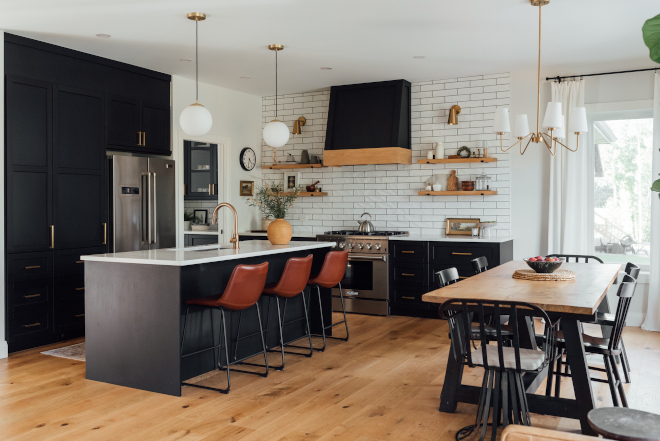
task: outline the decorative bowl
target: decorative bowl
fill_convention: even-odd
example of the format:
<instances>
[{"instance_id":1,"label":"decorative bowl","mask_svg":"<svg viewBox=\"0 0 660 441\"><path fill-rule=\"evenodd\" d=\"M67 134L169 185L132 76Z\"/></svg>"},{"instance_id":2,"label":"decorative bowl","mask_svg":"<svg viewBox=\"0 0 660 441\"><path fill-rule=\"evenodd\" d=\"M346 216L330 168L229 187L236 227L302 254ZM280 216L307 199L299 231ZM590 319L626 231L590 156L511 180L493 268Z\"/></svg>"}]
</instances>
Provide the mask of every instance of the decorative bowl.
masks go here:
<instances>
[{"instance_id":1,"label":"decorative bowl","mask_svg":"<svg viewBox=\"0 0 660 441\"><path fill-rule=\"evenodd\" d=\"M475 182L473 181L463 181L461 182L462 190L465 191L473 191L475 186Z\"/></svg>"},{"instance_id":2,"label":"decorative bowl","mask_svg":"<svg viewBox=\"0 0 660 441\"><path fill-rule=\"evenodd\" d=\"M533 269L537 273L554 273L564 262L564 258L557 261L530 261L527 259L523 259L531 269Z\"/></svg>"}]
</instances>

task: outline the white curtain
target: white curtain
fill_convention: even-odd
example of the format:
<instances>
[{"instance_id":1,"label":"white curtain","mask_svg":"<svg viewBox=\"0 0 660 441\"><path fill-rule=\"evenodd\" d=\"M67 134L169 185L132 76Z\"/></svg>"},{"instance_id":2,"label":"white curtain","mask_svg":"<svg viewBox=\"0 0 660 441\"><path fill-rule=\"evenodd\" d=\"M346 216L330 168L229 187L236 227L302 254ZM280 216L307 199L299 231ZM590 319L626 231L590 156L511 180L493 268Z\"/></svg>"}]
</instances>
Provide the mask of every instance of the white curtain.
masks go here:
<instances>
[{"instance_id":1,"label":"white curtain","mask_svg":"<svg viewBox=\"0 0 660 441\"><path fill-rule=\"evenodd\" d=\"M581 137L578 152L571 152L558 144L556 156L551 159L549 205L548 248L549 254L555 253L578 254L591 254L589 234L593 235L593 225L589 225L589 210L594 208L588 204L588 149L584 133ZM572 149L576 148L576 135L568 132L568 123L572 109L576 107L584 107L584 97L585 83L583 79L578 81L563 81L559 83L552 82L552 101L561 102L564 115L564 126L566 130L566 138L561 141Z\"/></svg>"},{"instance_id":2,"label":"white curtain","mask_svg":"<svg viewBox=\"0 0 660 441\"><path fill-rule=\"evenodd\" d=\"M652 193L651 215L650 264L650 279L647 314L641 329L656 331L660 331L660 232L658 228L660 225L660 200L657 193ZM655 75L653 119L654 117L653 132L652 180L660 178L660 134L660 76L657 72Z\"/></svg>"}]
</instances>

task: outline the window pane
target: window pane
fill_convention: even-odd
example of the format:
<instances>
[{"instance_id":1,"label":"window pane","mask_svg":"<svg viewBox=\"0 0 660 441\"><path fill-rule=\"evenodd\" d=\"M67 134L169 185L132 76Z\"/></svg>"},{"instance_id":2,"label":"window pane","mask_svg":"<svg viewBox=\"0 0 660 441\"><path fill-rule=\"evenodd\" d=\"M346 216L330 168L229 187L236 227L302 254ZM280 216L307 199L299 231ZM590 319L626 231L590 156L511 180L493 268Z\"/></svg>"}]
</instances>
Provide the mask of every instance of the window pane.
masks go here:
<instances>
[{"instance_id":1,"label":"window pane","mask_svg":"<svg viewBox=\"0 0 660 441\"><path fill-rule=\"evenodd\" d=\"M596 254L607 262L630 262L649 265L651 183L652 179L651 165L653 141L653 118L638 119L597 121L594 125L596 144L594 194L594 242Z\"/></svg>"}]
</instances>

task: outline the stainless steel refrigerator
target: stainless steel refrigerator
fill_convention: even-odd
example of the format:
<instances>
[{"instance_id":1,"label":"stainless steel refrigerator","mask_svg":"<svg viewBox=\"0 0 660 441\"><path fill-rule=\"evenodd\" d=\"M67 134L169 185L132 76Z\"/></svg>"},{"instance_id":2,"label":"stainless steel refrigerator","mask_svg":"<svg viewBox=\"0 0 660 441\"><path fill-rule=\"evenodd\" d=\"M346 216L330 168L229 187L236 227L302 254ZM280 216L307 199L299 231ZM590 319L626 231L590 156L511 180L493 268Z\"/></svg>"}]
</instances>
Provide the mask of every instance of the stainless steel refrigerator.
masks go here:
<instances>
[{"instance_id":1,"label":"stainless steel refrigerator","mask_svg":"<svg viewBox=\"0 0 660 441\"><path fill-rule=\"evenodd\" d=\"M176 247L175 190L175 161L155 158L113 155L111 160L112 174L112 193L111 197L113 218L112 227L112 242L114 252L119 252Z\"/></svg>"}]
</instances>

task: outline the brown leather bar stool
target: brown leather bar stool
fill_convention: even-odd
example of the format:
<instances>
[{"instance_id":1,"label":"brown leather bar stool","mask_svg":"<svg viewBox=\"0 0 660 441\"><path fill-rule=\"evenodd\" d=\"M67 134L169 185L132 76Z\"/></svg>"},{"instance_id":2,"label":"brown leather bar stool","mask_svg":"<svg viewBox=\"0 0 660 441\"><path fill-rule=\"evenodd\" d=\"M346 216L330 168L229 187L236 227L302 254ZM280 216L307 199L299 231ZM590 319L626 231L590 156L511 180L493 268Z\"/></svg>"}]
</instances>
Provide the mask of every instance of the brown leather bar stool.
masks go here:
<instances>
[{"instance_id":1,"label":"brown leather bar stool","mask_svg":"<svg viewBox=\"0 0 660 441\"><path fill-rule=\"evenodd\" d=\"M246 371L235 369L235 371L257 375L264 377L268 376L268 364L266 347L262 329L261 314L257 303L265 285L269 266L268 262L256 265L238 265L234 268L224 292L220 295L186 300L187 305L181 340L181 359L203 352L213 350L215 364L219 370L227 370L227 389L222 389L182 382L183 385L218 391L225 394L229 392L231 384L229 366L240 362L244 360L230 362L229 357L225 311L243 311L254 306L257 312L266 371L263 373ZM220 344L188 354L184 355L183 350L185 338L186 327L189 311L193 305L205 309L211 309L211 327L213 336L213 308L221 312L222 332L220 336ZM221 364L222 348L220 354L220 361L216 355L215 349L224 347L226 368ZM254 354L244 358L251 358Z\"/></svg>"},{"instance_id":2,"label":"brown leather bar stool","mask_svg":"<svg viewBox=\"0 0 660 441\"><path fill-rule=\"evenodd\" d=\"M277 310L279 330L280 350L283 363L279 366L272 366L277 370L283 370L285 362L285 353L296 355L303 355L311 358L313 351L307 308L307 303L304 293L311 271L313 260L313 256L311 254L303 258L297 257L288 259L282 274L278 282L266 285L262 293L262 295L275 299ZM302 294L302 302L305 316L285 323L286 309L288 300ZM296 338L284 343L283 331L284 327L302 320L305 320L305 324L306 334L301 337ZM306 337L309 339L309 348L291 345L291 343ZM309 349L309 354L295 352L285 351L285 346ZM284 299L284 307L282 312L280 305L280 299ZM266 333L268 332L268 320L267 318ZM270 303L269 301L268 313L270 310ZM277 352L274 349L269 352Z\"/></svg>"},{"instance_id":3,"label":"brown leather bar stool","mask_svg":"<svg viewBox=\"0 0 660 441\"><path fill-rule=\"evenodd\" d=\"M326 349L326 338L332 338L344 341L348 341L349 337L349 332L346 318L346 314L341 281L344 277L348 261L349 251L331 251L326 254L322 267L319 273L309 279L308 284L317 288L318 297L321 319L322 335L315 335L315 337L323 337L323 348L314 348L322 352ZM324 326L323 315L323 311L321 298L320 287L332 289L337 286L339 287L340 297L342 306L343 320L332 324L328 326ZM341 324L345 324L346 334L346 338L338 337L326 336L325 331Z\"/></svg>"}]
</instances>

